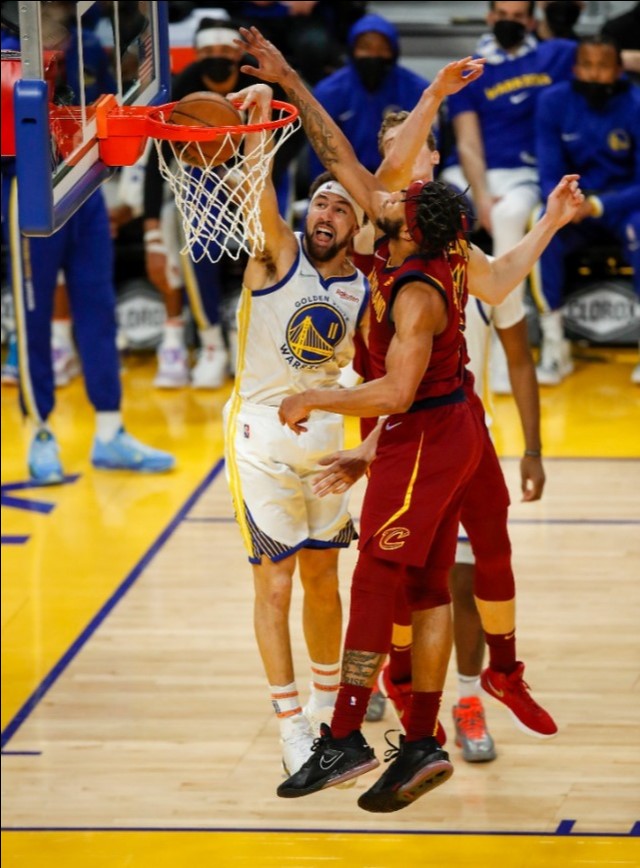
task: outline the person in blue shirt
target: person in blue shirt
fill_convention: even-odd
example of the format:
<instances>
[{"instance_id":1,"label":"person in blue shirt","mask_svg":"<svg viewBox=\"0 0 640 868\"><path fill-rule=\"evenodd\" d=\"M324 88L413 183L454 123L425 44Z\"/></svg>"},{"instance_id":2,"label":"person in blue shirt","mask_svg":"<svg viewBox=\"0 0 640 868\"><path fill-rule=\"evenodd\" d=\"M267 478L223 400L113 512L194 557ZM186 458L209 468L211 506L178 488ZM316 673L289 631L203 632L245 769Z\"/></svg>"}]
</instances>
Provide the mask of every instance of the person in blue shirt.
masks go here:
<instances>
[{"instance_id":1,"label":"person in blue shirt","mask_svg":"<svg viewBox=\"0 0 640 868\"><path fill-rule=\"evenodd\" d=\"M492 30L479 41L477 54L488 58L483 77L449 99L448 107L458 152L449 158L441 179L463 190L469 185L480 226L492 236L494 256L499 256L514 247L525 234L533 209L541 202L535 151L534 116L538 96L552 83L570 79L577 45L570 40L554 40L538 43L533 35L535 27L534 3L501 0L491 3L487 20ZM491 384L494 391L510 393L504 353L492 358ZM513 291L523 294L524 281Z\"/></svg>"},{"instance_id":2,"label":"person in blue shirt","mask_svg":"<svg viewBox=\"0 0 640 868\"><path fill-rule=\"evenodd\" d=\"M545 251L532 275L532 291L537 304L543 312L541 319L543 339L538 378L541 383L554 386L566 376L561 310L565 272L565 257L576 250L610 238L618 241L634 271L634 287L640 297L640 89L624 77L620 52L614 40L607 36L588 36L579 43L573 80L550 87L539 99L536 118L536 146L543 197L554 186L554 179L569 171L581 174L581 185L588 195L572 222L562 230ZM640 384L640 365L633 371L633 381Z\"/></svg>"},{"instance_id":3,"label":"person in blue shirt","mask_svg":"<svg viewBox=\"0 0 640 868\"><path fill-rule=\"evenodd\" d=\"M95 468L141 472L164 472L174 468L175 458L167 452L147 446L133 437L124 429L121 410L122 394L119 358L116 343L116 300L113 276L113 249L106 206L102 190L95 191L65 223L50 236L29 238L21 234L17 205L18 187L15 158L2 157L2 237L9 250L9 263L14 301L18 355L19 394L22 411L32 424L33 434L28 453L29 479L36 485L58 485L65 479L58 443L48 422L56 401L51 341L53 303L59 272L64 272L74 324L75 335L82 363L87 394L96 412L96 427L90 462ZM18 35L2 27L1 43L3 50L19 46ZM69 94L80 88L76 80L55 81L56 95L63 84Z\"/></svg>"},{"instance_id":4,"label":"person in blue shirt","mask_svg":"<svg viewBox=\"0 0 640 868\"><path fill-rule=\"evenodd\" d=\"M350 29L348 37L349 60L346 66L319 82L314 91L315 96L349 139L360 162L371 172L375 172L381 161L375 138L370 131L378 129L386 113L390 111L410 110L416 105L429 82L398 63L400 52L398 32L394 25L380 15L368 14L359 19ZM315 178L324 170L316 155L312 153L310 160L310 179Z\"/></svg>"}]
</instances>

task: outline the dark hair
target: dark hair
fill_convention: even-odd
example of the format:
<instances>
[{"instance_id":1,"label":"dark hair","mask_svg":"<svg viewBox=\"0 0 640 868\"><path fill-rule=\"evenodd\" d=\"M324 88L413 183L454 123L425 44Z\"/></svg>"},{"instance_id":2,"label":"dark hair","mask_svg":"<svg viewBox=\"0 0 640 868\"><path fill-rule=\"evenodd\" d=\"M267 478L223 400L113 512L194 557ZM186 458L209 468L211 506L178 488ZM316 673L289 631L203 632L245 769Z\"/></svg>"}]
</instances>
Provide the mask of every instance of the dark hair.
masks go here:
<instances>
[{"instance_id":1,"label":"dark hair","mask_svg":"<svg viewBox=\"0 0 640 868\"><path fill-rule=\"evenodd\" d=\"M419 245L420 253L427 258L434 258L446 252L467 228L468 209L464 195L442 181L435 180L428 182L415 182L408 187L405 207L408 229L414 241Z\"/></svg>"},{"instance_id":2,"label":"dark hair","mask_svg":"<svg viewBox=\"0 0 640 868\"><path fill-rule=\"evenodd\" d=\"M310 201L313 197L314 193L318 190L321 185L329 181L335 181L336 179L332 173L325 171L316 177L309 188L308 197Z\"/></svg>"},{"instance_id":3,"label":"dark hair","mask_svg":"<svg viewBox=\"0 0 640 868\"><path fill-rule=\"evenodd\" d=\"M619 66L622 65L622 60L621 51L618 43L615 38L607 34L593 34L584 36L579 40L576 55L576 60L578 59L582 46L611 47L615 51Z\"/></svg>"}]
</instances>

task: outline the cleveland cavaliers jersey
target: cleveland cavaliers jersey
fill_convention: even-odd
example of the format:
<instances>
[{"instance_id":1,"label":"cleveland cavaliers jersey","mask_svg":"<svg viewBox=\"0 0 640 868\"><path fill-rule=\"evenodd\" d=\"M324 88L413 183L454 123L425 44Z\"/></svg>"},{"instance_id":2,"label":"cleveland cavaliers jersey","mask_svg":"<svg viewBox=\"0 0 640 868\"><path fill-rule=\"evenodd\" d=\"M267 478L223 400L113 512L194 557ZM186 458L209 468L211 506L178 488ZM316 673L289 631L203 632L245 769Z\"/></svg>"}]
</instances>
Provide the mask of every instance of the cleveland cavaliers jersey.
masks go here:
<instances>
[{"instance_id":1,"label":"cleveland cavaliers jersey","mask_svg":"<svg viewBox=\"0 0 640 868\"><path fill-rule=\"evenodd\" d=\"M389 242L385 236L377 242L369 279L371 284L371 313L369 331L369 365L372 378L382 377L385 372L385 361L390 342L395 332L393 321L393 303L398 292L407 282L423 282L433 287L442 297L447 309L447 325L441 334L434 336L430 361L416 392L415 400L450 394L462 385L464 368L467 358L463 333L465 326L464 310L467 300L467 241L461 236L444 255L427 260L419 254L411 255L399 266L389 266Z\"/></svg>"},{"instance_id":2,"label":"cleveland cavaliers jersey","mask_svg":"<svg viewBox=\"0 0 640 868\"><path fill-rule=\"evenodd\" d=\"M238 358L235 389L243 400L278 407L284 397L307 389L336 387L341 367L350 362L354 354L354 334L366 309L369 298L369 283L357 268L348 276L323 278L305 255L301 233L296 233L298 252L294 263L286 276L276 284L263 290L251 291L244 287L238 314Z\"/></svg>"}]
</instances>

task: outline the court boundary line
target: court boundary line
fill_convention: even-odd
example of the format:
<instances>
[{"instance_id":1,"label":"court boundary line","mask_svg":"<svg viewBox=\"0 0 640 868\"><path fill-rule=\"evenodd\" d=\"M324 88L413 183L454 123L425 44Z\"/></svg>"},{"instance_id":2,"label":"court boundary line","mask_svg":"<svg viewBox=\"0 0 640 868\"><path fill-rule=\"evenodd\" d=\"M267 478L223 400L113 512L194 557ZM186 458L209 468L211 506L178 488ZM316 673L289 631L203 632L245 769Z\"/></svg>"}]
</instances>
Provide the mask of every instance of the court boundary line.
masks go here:
<instances>
[{"instance_id":1,"label":"court boundary line","mask_svg":"<svg viewBox=\"0 0 640 868\"><path fill-rule=\"evenodd\" d=\"M104 827L97 826L0 827L1 832L22 832L45 833L53 832L140 833L213 833L323 835L382 835L423 836L463 836L569 838L576 840L587 838L633 839L640 836L640 821L635 823L629 832L584 832L574 833L567 829L566 824L571 824L571 829L576 821L562 820L555 831L518 831L502 830L496 831L409 829L331 829L307 827L303 828L285 827L280 828L236 827Z\"/></svg>"},{"instance_id":2,"label":"court boundary line","mask_svg":"<svg viewBox=\"0 0 640 868\"><path fill-rule=\"evenodd\" d=\"M9 722L2 732L0 743L0 748L4 748L30 715L109 614L126 594L149 564L173 534L195 504L220 473L224 465L224 459L220 458L186 500L156 539L146 550L124 579L40 683Z\"/></svg>"}]
</instances>

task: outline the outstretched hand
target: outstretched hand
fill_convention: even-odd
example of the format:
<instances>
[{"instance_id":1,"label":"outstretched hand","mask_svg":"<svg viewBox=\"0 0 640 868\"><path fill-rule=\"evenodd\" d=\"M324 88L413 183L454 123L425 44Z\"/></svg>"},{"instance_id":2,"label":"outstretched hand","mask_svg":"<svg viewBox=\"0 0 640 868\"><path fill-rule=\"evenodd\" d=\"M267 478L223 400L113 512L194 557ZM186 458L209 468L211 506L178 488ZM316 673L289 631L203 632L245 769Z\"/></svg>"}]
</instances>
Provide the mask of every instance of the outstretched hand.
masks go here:
<instances>
[{"instance_id":1,"label":"outstretched hand","mask_svg":"<svg viewBox=\"0 0 640 868\"><path fill-rule=\"evenodd\" d=\"M254 56L259 63L258 67L250 65L242 65L240 71L268 82L280 82L290 70L289 65L279 50L268 40L263 36L257 28L252 26L251 28L240 27L239 31L244 41L235 40L236 46L243 48L246 52Z\"/></svg>"},{"instance_id":2,"label":"outstretched hand","mask_svg":"<svg viewBox=\"0 0 640 868\"><path fill-rule=\"evenodd\" d=\"M486 58L475 58L468 56L460 60L452 62L439 70L430 88L439 98L443 99L447 96L457 93L471 82L476 80L483 74Z\"/></svg>"},{"instance_id":3,"label":"outstretched hand","mask_svg":"<svg viewBox=\"0 0 640 868\"><path fill-rule=\"evenodd\" d=\"M583 203L585 198L578 184L580 176L576 174L570 174L563 177L547 198L546 215L555 225L558 229L571 222Z\"/></svg>"}]
</instances>

